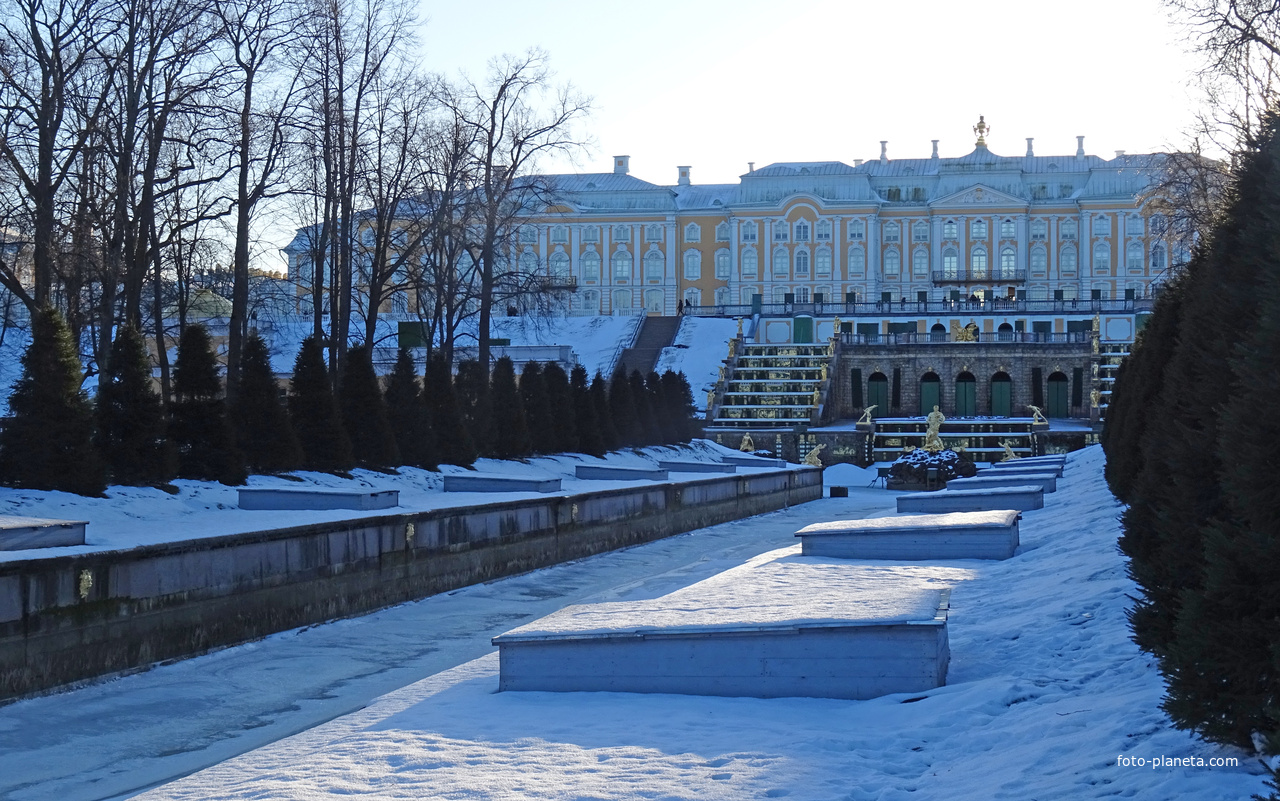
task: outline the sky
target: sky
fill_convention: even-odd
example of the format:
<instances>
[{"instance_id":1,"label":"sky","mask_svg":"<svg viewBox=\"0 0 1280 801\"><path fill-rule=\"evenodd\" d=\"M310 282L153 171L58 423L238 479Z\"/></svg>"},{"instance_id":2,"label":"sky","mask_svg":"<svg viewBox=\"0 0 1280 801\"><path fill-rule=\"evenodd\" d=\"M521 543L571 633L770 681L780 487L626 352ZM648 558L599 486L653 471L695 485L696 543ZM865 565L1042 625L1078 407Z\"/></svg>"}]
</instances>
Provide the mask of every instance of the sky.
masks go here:
<instances>
[{"instance_id":1,"label":"sky","mask_svg":"<svg viewBox=\"0 0 1280 801\"><path fill-rule=\"evenodd\" d=\"M606 172L614 155L631 155L631 174L656 183L675 184L677 165L691 165L693 183L735 182L750 162L852 160L878 158L881 140L887 140L889 158L928 158L934 138L943 157L959 157L973 149L973 126L982 114L993 128L987 144L998 155L1022 155L1031 136L1038 155L1074 154L1079 134L1088 153L1111 157L1118 148L1133 153L1166 150L1183 143L1197 99L1189 85L1198 60L1187 52L1187 37L1156 0L1078 0L1068 3L986 1L982 2L794 2L661 0L633 3L568 0L449 2L425 1L420 4L422 64L430 71L481 78L492 55L540 47L548 51L557 76L593 98L593 112L583 129L594 145L575 159L544 162L543 172Z\"/></svg>"}]
</instances>

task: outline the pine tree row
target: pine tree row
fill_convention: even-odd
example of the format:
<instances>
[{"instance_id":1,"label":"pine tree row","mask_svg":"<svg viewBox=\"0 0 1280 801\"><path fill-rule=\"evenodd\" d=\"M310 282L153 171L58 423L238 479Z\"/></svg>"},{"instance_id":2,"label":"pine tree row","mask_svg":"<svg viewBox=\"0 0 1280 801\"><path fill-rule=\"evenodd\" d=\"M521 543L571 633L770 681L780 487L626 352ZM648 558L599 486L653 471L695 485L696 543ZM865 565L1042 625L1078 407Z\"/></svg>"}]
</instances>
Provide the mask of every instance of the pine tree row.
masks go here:
<instances>
[{"instance_id":1,"label":"pine tree row","mask_svg":"<svg viewBox=\"0 0 1280 801\"><path fill-rule=\"evenodd\" d=\"M58 314L48 309L33 320L33 339L10 399L10 417L0 435L0 480L13 486L100 495L107 484L160 485L175 477L241 484L249 473L278 473L297 469L340 472L356 467L387 470L404 464L433 470L440 463L470 466L479 455L506 460L568 451L599 455L617 448L690 441L695 432L691 391L683 375L617 371L608 383L599 373L591 383L581 365L568 374L557 363L528 362L518 378L510 358L499 359L488 378L475 361L461 364L455 377L445 361L433 359L420 381L409 351L402 349L383 390L367 346L350 348L336 395L321 343L306 338L297 355L287 396L282 399L265 342L254 333L247 339L241 366L239 394L233 404L226 403L211 336L202 325L187 326L181 335L173 375L173 395L167 410L153 383L144 338L131 326L118 329L108 370L101 375L96 405L81 391L81 368L68 329Z\"/></svg>"},{"instance_id":2,"label":"pine tree row","mask_svg":"<svg viewBox=\"0 0 1280 801\"><path fill-rule=\"evenodd\" d=\"M1280 135L1273 115L1256 147L1242 158L1220 219L1180 276L1162 296L1116 383L1103 440L1107 456L1107 479L1116 496L1127 503L1120 544L1142 593L1130 615L1136 643L1156 657L1168 687L1163 707L1175 723L1215 741L1249 747L1261 739L1271 753L1280 752L1280 451L1280 376L1274 363L1280 350Z\"/></svg>"}]
</instances>

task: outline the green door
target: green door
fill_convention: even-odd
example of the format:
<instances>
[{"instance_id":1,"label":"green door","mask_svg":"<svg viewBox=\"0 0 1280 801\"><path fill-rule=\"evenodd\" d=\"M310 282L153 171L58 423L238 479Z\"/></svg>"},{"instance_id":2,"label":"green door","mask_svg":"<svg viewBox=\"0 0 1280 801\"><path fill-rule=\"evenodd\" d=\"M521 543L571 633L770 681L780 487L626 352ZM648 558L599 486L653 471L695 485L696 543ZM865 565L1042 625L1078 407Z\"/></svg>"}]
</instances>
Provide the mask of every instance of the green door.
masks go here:
<instances>
[{"instance_id":1,"label":"green door","mask_svg":"<svg viewBox=\"0 0 1280 801\"><path fill-rule=\"evenodd\" d=\"M867 406L876 406L872 413L873 419L889 415L889 400L888 381L886 376L880 373L875 373L867 381Z\"/></svg>"},{"instance_id":2,"label":"green door","mask_svg":"<svg viewBox=\"0 0 1280 801\"><path fill-rule=\"evenodd\" d=\"M976 400L976 382L972 375L963 374L956 380L956 395L955 414L959 417L972 417L977 415Z\"/></svg>"},{"instance_id":3,"label":"green door","mask_svg":"<svg viewBox=\"0 0 1280 801\"><path fill-rule=\"evenodd\" d=\"M800 344L813 342L814 330L813 318L808 316L797 316L793 318L793 342Z\"/></svg>"},{"instance_id":4,"label":"green door","mask_svg":"<svg viewBox=\"0 0 1280 801\"><path fill-rule=\"evenodd\" d=\"M1061 373L1055 373L1048 378L1047 416L1051 418L1058 418L1067 417L1069 413L1068 400L1068 381L1065 375Z\"/></svg>"},{"instance_id":5,"label":"green door","mask_svg":"<svg viewBox=\"0 0 1280 801\"><path fill-rule=\"evenodd\" d=\"M991 390L991 415L998 417L1011 417L1011 382L1008 376L998 376L992 379Z\"/></svg>"},{"instance_id":6,"label":"green door","mask_svg":"<svg viewBox=\"0 0 1280 801\"><path fill-rule=\"evenodd\" d=\"M923 377L920 383L920 415L925 416L933 411L934 406L941 406L940 381L936 375Z\"/></svg>"}]
</instances>

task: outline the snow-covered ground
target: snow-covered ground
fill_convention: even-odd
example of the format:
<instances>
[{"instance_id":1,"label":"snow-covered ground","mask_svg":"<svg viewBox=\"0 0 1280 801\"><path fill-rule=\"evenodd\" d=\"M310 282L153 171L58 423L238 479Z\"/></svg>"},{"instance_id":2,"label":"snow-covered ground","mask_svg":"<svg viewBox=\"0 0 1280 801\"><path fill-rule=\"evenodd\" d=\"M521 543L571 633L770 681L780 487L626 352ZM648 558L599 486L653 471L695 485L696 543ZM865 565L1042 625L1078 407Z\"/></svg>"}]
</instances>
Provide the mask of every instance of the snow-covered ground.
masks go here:
<instances>
[{"instance_id":1,"label":"snow-covered ground","mask_svg":"<svg viewBox=\"0 0 1280 801\"><path fill-rule=\"evenodd\" d=\"M267 511L238 509L237 488L214 483L176 480L177 495L153 488L112 486L101 499L60 492L0 488L0 515L8 515L88 521L85 546L0 551L0 562L76 554L370 516L368 512L353 510L307 511ZM480 459L469 469L443 464L439 473L404 466L395 474L364 470L352 471L352 478L302 471L292 474L293 479L276 476L251 476L246 487L301 489L312 487L399 491L400 507L383 512L387 514L541 497L558 493L514 492L495 493L443 492L443 475L450 473L483 474L562 479L562 494L573 494L662 482L576 479L575 470L578 464L656 467L660 459L716 461L720 453L738 453L708 441L696 440L688 446L616 451L600 459L582 454L566 454L515 461ZM706 479L706 474L670 472L669 481ZM770 468L738 467L740 473L759 472Z\"/></svg>"},{"instance_id":2,"label":"snow-covered ground","mask_svg":"<svg viewBox=\"0 0 1280 801\"><path fill-rule=\"evenodd\" d=\"M707 393L719 382L719 369L723 364L728 352L728 343L736 335L737 323L736 319L683 317L671 347L662 349L655 369L660 373L669 370L684 373L691 386L695 408L705 413Z\"/></svg>"}]
</instances>

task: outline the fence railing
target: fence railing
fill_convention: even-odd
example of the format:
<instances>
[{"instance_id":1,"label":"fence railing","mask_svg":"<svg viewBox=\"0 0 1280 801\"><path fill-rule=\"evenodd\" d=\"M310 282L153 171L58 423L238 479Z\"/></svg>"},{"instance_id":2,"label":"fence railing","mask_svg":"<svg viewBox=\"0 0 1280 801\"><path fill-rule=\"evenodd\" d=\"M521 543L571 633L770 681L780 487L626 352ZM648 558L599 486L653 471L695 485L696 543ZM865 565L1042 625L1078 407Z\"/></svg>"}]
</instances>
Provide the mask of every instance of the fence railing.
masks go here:
<instances>
[{"instance_id":1,"label":"fence railing","mask_svg":"<svg viewBox=\"0 0 1280 801\"><path fill-rule=\"evenodd\" d=\"M964 299L919 301L902 300L892 301L767 303L758 306L761 316L785 317L800 314L852 317L945 314L960 312L975 313L1061 313L1065 314L1130 313L1150 311L1154 303L1154 298L1095 298L1044 300L993 299L973 300ZM751 317L756 307L742 304L684 306L684 313L693 316L716 317Z\"/></svg>"},{"instance_id":2,"label":"fence railing","mask_svg":"<svg viewBox=\"0 0 1280 801\"><path fill-rule=\"evenodd\" d=\"M1092 339L1092 331L1052 332L1036 332L1015 331L978 333L976 340L954 340L949 332L915 332L880 334L845 332L841 335L842 344L850 346L908 346L912 345L965 344L973 342L1019 344L1039 343L1048 344L1090 344Z\"/></svg>"}]
</instances>

